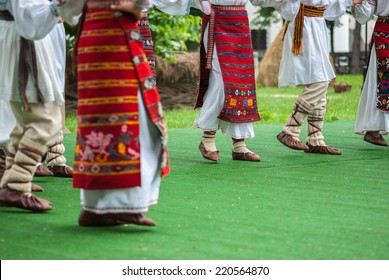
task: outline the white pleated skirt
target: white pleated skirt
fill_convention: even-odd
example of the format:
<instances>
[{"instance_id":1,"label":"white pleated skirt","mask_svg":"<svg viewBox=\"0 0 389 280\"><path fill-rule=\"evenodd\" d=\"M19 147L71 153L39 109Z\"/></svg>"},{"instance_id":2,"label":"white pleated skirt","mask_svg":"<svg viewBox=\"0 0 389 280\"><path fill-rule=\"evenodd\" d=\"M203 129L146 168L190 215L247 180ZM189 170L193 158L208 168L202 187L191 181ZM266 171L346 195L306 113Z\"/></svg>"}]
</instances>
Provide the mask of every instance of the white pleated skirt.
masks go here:
<instances>
[{"instance_id":1,"label":"white pleated skirt","mask_svg":"<svg viewBox=\"0 0 389 280\"><path fill-rule=\"evenodd\" d=\"M373 46L365 82L361 93L359 105L356 118L355 133L360 134L364 134L368 131L378 131L382 134L388 134L389 130L389 114L379 110L376 108L377 86L377 66L375 46Z\"/></svg>"}]
</instances>

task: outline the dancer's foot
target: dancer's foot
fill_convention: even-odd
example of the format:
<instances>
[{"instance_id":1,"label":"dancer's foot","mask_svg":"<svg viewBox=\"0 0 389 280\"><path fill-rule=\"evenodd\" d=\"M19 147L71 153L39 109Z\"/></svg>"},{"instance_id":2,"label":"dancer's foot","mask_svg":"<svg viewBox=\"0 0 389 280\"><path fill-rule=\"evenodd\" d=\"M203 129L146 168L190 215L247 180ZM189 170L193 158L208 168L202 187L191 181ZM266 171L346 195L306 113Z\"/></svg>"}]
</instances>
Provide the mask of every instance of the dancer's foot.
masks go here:
<instances>
[{"instance_id":1,"label":"dancer's foot","mask_svg":"<svg viewBox=\"0 0 389 280\"><path fill-rule=\"evenodd\" d=\"M41 164L38 164L37 168L34 174L34 176L39 177L54 176L54 175L44 164L40 163Z\"/></svg>"},{"instance_id":2,"label":"dancer's foot","mask_svg":"<svg viewBox=\"0 0 389 280\"><path fill-rule=\"evenodd\" d=\"M249 151L250 152L240 153L236 152L232 152L232 159L234 160L251 161L256 162L260 162L260 156L257 154L253 152Z\"/></svg>"},{"instance_id":3,"label":"dancer's foot","mask_svg":"<svg viewBox=\"0 0 389 280\"><path fill-rule=\"evenodd\" d=\"M121 225L130 224L134 224L142 226L156 226L156 224L153 220L149 218L144 216L140 213L113 213L97 214L86 210L82 210L79 217L78 222L80 226L91 227L117 226Z\"/></svg>"},{"instance_id":4,"label":"dancer's foot","mask_svg":"<svg viewBox=\"0 0 389 280\"><path fill-rule=\"evenodd\" d=\"M43 192L44 190L42 187L36 184L32 183L31 190L33 192Z\"/></svg>"},{"instance_id":5,"label":"dancer's foot","mask_svg":"<svg viewBox=\"0 0 389 280\"><path fill-rule=\"evenodd\" d=\"M204 142L200 142L199 147L199 149L201 153L204 158L215 162L220 162L219 151L208 151L205 147L203 143Z\"/></svg>"},{"instance_id":6,"label":"dancer's foot","mask_svg":"<svg viewBox=\"0 0 389 280\"><path fill-rule=\"evenodd\" d=\"M387 142L382 136L379 132L375 131L367 131L364 137L364 141L368 142L375 145L384 146L388 146L388 144Z\"/></svg>"},{"instance_id":7,"label":"dancer's foot","mask_svg":"<svg viewBox=\"0 0 389 280\"><path fill-rule=\"evenodd\" d=\"M52 208L51 202L44 199L38 197L31 193L18 191L11 189L7 186L4 186L0 191L0 205L4 206L13 207L39 212L51 210Z\"/></svg>"},{"instance_id":8,"label":"dancer's foot","mask_svg":"<svg viewBox=\"0 0 389 280\"><path fill-rule=\"evenodd\" d=\"M306 151L304 152L309 153L316 153L332 155L341 155L341 151L334 148L330 146L313 146L308 144L309 149Z\"/></svg>"},{"instance_id":9,"label":"dancer's foot","mask_svg":"<svg viewBox=\"0 0 389 280\"><path fill-rule=\"evenodd\" d=\"M283 131L282 131L277 135L277 139L284 145L292 149L298 150L302 150L306 151L309 150L308 146L304 144L301 140L297 139L297 140L292 137L292 136L287 134Z\"/></svg>"},{"instance_id":10,"label":"dancer's foot","mask_svg":"<svg viewBox=\"0 0 389 280\"><path fill-rule=\"evenodd\" d=\"M58 177L65 177L69 178L73 177L73 169L70 167L66 165L59 165L55 166L49 166L48 168L53 174L53 176Z\"/></svg>"}]
</instances>

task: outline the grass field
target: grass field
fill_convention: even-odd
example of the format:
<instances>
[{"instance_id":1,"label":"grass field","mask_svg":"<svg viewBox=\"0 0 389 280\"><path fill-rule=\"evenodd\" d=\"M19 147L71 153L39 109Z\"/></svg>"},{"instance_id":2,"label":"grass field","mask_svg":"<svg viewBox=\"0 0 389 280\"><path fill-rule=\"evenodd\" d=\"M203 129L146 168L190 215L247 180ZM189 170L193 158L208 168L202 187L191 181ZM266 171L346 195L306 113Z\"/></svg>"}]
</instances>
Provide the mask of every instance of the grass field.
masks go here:
<instances>
[{"instance_id":1,"label":"grass field","mask_svg":"<svg viewBox=\"0 0 389 280\"><path fill-rule=\"evenodd\" d=\"M82 228L77 225L77 218L81 208L79 190L72 188L72 179L35 177L34 182L45 188L44 192L38 195L53 202L54 209L48 213L39 214L12 208L0 208L0 260L16 259L123 260L218 260L263 260L281 259L382 260L389 260L389 194L385 174L389 161L389 148L370 145L353 133L354 121L337 121L326 124L324 131L328 143L342 150L342 156L315 155L289 149L279 143L275 136L282 129L282 124L271 124L255 127L257 138L248 140L249 146L263 157L260 163L233 161L231 157L231 140L227 137L219 137L217 141L221 159L220 163L215 164L203 159L197 148L201 135L201 131L191 128L169 129L169 144L171 173L162 180L159 203L146 214L157 221L157 228L142 228L133 225L107 228ZM74 154L75 134L65 135L66 157L71 163Z\"/></svg>"},{"instance_id":2,"label":"grass field","mask_svg":"<svg viewBox=\"0 0 389 280\"><path fill-rule=\"evenodd\" d=\"M296 100L302 91L302 87L290 87L288 88L259 88L257 91L258 106L261 117L260 124L274 124L286 122ZM363 81L362 75L337 75L336 83L345 82L352 84L352 90L344 93L335 93L332 87L328 88L327 109L326 121L343 120L351 120L355 119L359 99L360 91ZM165 112L168 127L173 128L180 128L191 127L198 111L191 108L185 109L178 109Z\"/></svg>"},{"instance_id":3,"label":"grass field","mask_svg":"<svg viewBox=\"0 0 389 280\"><path fill-rule=\"evenodd\" d=\"M257 92L258 106L262 121L253 125L266 124L275 124L287 122L286 121L298 96L302 91L302 87L292 87L288 88L259 88ZM345 82L353 85L351 91L342 93L335 93L332 87L328 89L326 122L340 120L354 120L356 115L363 78L361 75L338 75L336 79L336 83ZM164 111L166 119L169 128L187 128L192 127L193 122L198 112L199 111L189 107ZM71 131L75 131L76 127L76 116L68 116L66 122L68 127Z\"/></svg>"},{"instance_id":4,"label":"grass field","mask_svg":"<svg viewBox=\"0 0 389 280\"><path fill-rule=\"evenodd\" d=\"M274 88L261 88L257 93L263 120L254 127L257 138L247 140L249 147L261 155L262 160L258 163L231 160L231 138L218 136L217 143L221 159L220 163L215 164L203 159L197 148L201 137L201 130L190 128L196 113L191 108L166 112L169 127L169 148L171 173L162 180L159 204L151 209L147 215L156 220L159 225L155 228L141 228L134 225L104 228L84 228L78 226L77 219L81 208L79 190L72 188L72 179L37 177L33 181L46 189L40 196L53 202L53 210L47 213L39 214L12 208L0 208L0 259L15 260L195 260L389 260L389 195L386 172L389 162L389 148L374 146L363 141L361 136L354 134L354 119L358 104L361 76L340 76L337 80L352 83L354 88L350 92L338 94L329 89L328 121L323 129L327 143L341 150L342 156L315 155L289 149L280 144L276 139L301 89L297 88L280 89ZM74 157L75 133L65 135L66 156L70 165ZM74 133L76 125L76 116L68 116L67 125Z\"/></svg>"}]
</instances>

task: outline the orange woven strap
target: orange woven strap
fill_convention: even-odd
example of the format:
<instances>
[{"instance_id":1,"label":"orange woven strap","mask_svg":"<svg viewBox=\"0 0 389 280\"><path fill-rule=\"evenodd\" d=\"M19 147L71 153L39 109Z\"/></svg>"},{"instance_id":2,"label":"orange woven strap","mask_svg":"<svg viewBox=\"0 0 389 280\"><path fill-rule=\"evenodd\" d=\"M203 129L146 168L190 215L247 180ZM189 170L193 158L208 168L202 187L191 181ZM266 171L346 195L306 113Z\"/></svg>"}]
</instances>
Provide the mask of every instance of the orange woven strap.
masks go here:
<instances>
[{"instance_id":1,"label":"orange woven strap","mask_svg":"<svg viewBox=\"0 0 389 280\"><path fill-rule=\"evenodd\" d=\"M298 55L302 53L302 43L303 35L304 21L304 17L323 17L324 11L325 11L325 7L317 7L305 5L301 4L300 9L294 21L295 25L294 28L294 32L292 44L292 53ZM285 27L284 32L284 36L289 24L289 21L287 21Z\"/></svg>"}]
</instances>

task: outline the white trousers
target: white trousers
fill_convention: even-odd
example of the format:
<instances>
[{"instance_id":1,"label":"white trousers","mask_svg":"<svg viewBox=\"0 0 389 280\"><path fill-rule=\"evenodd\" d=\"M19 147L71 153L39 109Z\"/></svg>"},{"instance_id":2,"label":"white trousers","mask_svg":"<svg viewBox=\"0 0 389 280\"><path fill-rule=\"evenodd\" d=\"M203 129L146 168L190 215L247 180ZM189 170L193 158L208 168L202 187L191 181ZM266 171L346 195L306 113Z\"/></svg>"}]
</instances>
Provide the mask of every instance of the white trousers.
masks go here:
<instances>
[{"instance_id":1,"label":"white trousers","mask_svg":"<svg viewBox=\"0 0 389 280\"><path fill-rule=\"evenodd\" d=\"M15 118L13 114L11 106L9 101L1 100L0 98L0 146L1 146L6 148L8 144L11 131L14 129L16 122Z\"/></svg>"}]
</instances>

